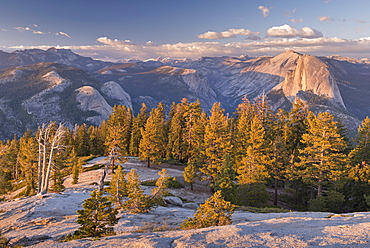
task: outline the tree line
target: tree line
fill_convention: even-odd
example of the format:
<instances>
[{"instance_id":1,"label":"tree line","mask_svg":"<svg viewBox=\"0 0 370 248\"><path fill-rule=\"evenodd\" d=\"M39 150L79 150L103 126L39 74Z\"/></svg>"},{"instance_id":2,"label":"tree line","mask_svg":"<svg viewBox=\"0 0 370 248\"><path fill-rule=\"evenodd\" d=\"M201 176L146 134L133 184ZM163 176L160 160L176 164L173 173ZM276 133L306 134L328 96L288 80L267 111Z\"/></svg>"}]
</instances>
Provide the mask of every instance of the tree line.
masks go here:
<instances>
[{"instance_id":1,"label":"tree line","mask_svg":"<svg viewBox=\"0 0 370 248\"><path fill-rule=\"evenodd\" d=\"M137 156L150 167L152 163L170 162L184 164L184 179L192 190L197 180L207 181L213 192L220 191L223 197L234 204L263 206L270 197L266 190L266 186L272 189L273 203L277 205L279 200L298 210L343 211L366 211L370 206L369 182L370 178L369 160L370 156L370 118L364 119L358 130L358 135L353 141L346 137L346 128L329 113L325 112L316 115L305 108L302 102L296 101L290 111L280 109L273 112L263 97L251 103L245 96L233 114L227 114L218 102L214 104L209 114L204 112L199 101L191 102L185 99L178 103L173 103L166 113L164 104L160 103L150 111L144 103L136 117L130 108L120 105L114 106L111 116L99 126L77 125L72 129L53 123L43 125L33 134L28 130L21 138L0 142L0 193L6 193L23 185L27 189L21 195L43 194L47 192L51 180L51 190L58 191L63 190L63 178L71 173L76 184L83 156L109 156L112 167L125 156ZM282 194L277 192L283 188Z\"/></svg>"}]
</instances>

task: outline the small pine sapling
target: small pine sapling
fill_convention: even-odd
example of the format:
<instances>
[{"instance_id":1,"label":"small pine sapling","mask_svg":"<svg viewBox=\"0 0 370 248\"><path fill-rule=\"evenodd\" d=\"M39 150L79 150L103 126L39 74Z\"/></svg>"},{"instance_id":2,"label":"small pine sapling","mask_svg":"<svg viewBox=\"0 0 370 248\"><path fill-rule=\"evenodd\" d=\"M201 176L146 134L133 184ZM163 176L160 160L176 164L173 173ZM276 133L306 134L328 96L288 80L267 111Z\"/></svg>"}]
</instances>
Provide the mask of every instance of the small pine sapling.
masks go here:
<instances>
[{"instance_id":1,"label":"small pine sapling","mask_svg":"<svg viewBox=\"0 0 370 248\"><path fill-rule=\"evenodd\" d=\"M212 226L219 226L231 224L231 217L233 213L234 209L233 205L229 202L224 200L222 196L221 191L216 191L213 196L206 200L206 202L199 207L196 212L193 218L190 217L187 219L180 225L182 229L187 230L189 229L204 228Z\"/></svg>"},{"instance_id":2,"label":"small pine sapling","mask_svg":"<svg viewBox=\"0 0 370 248\"><path fill-rule=\"evenodd\" d=\"M118 219L116 216L118 213L118 211L112 208L112 204L107 197L103 197L103 193L98 190L94 190L88 199L84 201L82 210L77 210L78 215L77 223L82 226L74 233L75 238L92 237L100 237L102 236L115 235L113 226L118 223Z\"/></svg>"},{"instance_id":3,"label":"small pine sapling","mask_svg":"<svg viewBox=\"0 0 370 248\"><path fill-rule=\"evenodd\" d=\"M115 173L112 177L111 179L109 188L106 191L111 195L110 198L112 202L118 205L122 208L123 208L123 203L122 205L123 198L128 196L127 181L125 177L125 173L121 166L119 165Z\"/></svg>"},{"instance_id":4,"label":"small pine sapling","mask_svg":"<svg viewBox=\"0 0 370 248\"><path fill-rule=\"evenodd\" d=\"M169 175L167 173L166 169L162 169L162 171L158 172L159 177L156 182L155 184L157 187L152 190L152 197L151 195L150 200L154 206L160 203L161 202L164 195L168 194L168 192L166 189L168 188L168 184L170 179Z\"/></svg>"},{"instance_id":5,"label":"small pine sapling","mask_svg":"<svg viewBox=\"0 0 370 248\"><path fill-rule=\"evenodd\" d=\"M126 175L127 183L127 194L129 199L123 205L126 210L130 213L136 214L137 213L144 213L149 211L151 206L150 206L148 197L144 195L144 191L141 189L140 185L140 181L137 174L135 169L133 169Z\"/></svg>"}]
</instances>

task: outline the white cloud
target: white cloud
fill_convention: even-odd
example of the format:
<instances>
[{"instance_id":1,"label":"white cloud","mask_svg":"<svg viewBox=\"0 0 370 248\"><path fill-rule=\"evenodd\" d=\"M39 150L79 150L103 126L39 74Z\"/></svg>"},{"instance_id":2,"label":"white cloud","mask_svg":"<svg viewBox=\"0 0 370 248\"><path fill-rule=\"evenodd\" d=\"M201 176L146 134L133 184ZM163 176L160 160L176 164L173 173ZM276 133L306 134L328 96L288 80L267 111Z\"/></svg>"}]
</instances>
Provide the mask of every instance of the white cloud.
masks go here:
<instances>
[{"instance_id":1,"label":"white cloud","mask_svg":"<svg viewBox=\"0 0 370 248\"><path fill-rule=\"evenodd\" d=\"M45 34L43 31L38 30L28 27L14 27L13 29L17 30L17 31L22 33L23 32L29 31L33 33L34 34L42 35ZM64 36L70 38L71 38L71 36L64 32L47 32L47 34L52 35L60 36ZM32 25L32 26L37 28L38 26L39 25L33 24Z\"/></svg>"},{"instance_id":2,"label":"white cloud","mask_svg":"<svg viewBox=\"0 0 370 248\"><path fill-rule=\"evenodd\" d=\"M6 29L0 29L0 30L5 32L9 30Z\"/></svg>"},{"instance_id":3,"label":"white cloud","mask_svg":"<svg viewBox=\"0 0 370 248\"><path fill-rule=\"evenodd\" d=\"M251 56L256 56L269 55L273 56L291 49L301 53L323 56L337 54L357 58L370 57L370 37L350 40L335 37L331 38L324 37L314 38L280 38L243 42L236 42L224 44L217 42L199 42L185 43L163 44L156 44L153 42L147 42L139 45L128 40L111 39L106 37L101 37L96 40L102 44L87 46L57 46L57 48L71 49L75 52L83 56L87 56L102 60L111 61L116 61L128 59L140 59L142 60L159 57L186 58L197 59L203 56L221 56L225 55L232 56L239 56L242 54L247 54ZM32 48L47 49L51 46L14 46L7 49L27 49Z\"/></svg>"},{"instance_id":4,"label":"white cloud","mask_svg":"<svg viewBox=\"0 0 370 248\"><path fill-rule=\"evenodd\" d=\"M16 27L12 28L20 32L30 31L31 32L34 34L44 34L44 32L37 30L27 27ZM35 26L34 24L33 26Z\"/></svg>"},{"instance_id":5,"label":"white cloud","mask_svg":"<svg viewBox=\"0 0 370 248\"><path fill-rule=\"evenodd\" d=\"M67 34L63 32L57 32L59 33L55 33L55 35L59 35L64 36L70 38L72 37Z\"/></svg>"},{"instance_id":6,"label":"white cloud","mask_svg":"<svg viewBox=\"0 0 370 248\"><path fill-rule=\"evenodd\" d=\"M253 32L247 29L229 29L229 30L221 32L215 32L209 31L203 34L199 34L198 37L198 38L205 39L216 39L216 40L228 38L234 38L237 36L235 35L254 36L259 35L259 32Z\"/></svg>"},{"instance_id":7,"label":"white cloud","mask_svg":"<svg viewBox=\"0 0 370 248\"><path fill-rule=\"evenodd\" d=\"M321 16L317 18L319 19L318 20L322 22L325 21L332 21L335 19L329 16Z\"/></svg>"},{"instance_id":8,"label":"white cloud","mask_svg":"<svg viewBox=\"0 0 370 248\"><path fill-rule=\"evenodd\" d=\"M269 37L290 38L298 37L305 38L316 38L321 37L323 36L321 32L315 29L313 29L309 27L305 27L300 30L298 30L291 26L287 24L280 26L274 26L271 28L267 30L267 36Z\"/></svg>"},{"instance_id":9,"label":"white cloud","mask_svg":"<svg viewBox=\"0 0 370 248\"><path fill-rule=\"evenodd\" d=\"M271 10L267 7L263 6L259 6L258 9L260 10L263 17L267 17L269 15L270 11Z\"/></svg>"},{"instance_id":10,"label":"white cloud","mask_svg":"<svg viewBox=\"0 0 370 248\"><path fill-rule=\"evenodd\" d=\"M303 19L299 18L301 19L291 19L289 20L293 23L296 23L303 22Z\"/></svg>"},{"instance_id":11,"label":"white cloud","mask_svg":"<svg viewBox=\"0 0 370 248\"><path fill-rule=\"evenodd\" d=\"M28 27L14 27L14 29L20 32L28 31L32 30Z\"/></svg>"}]
</instances>

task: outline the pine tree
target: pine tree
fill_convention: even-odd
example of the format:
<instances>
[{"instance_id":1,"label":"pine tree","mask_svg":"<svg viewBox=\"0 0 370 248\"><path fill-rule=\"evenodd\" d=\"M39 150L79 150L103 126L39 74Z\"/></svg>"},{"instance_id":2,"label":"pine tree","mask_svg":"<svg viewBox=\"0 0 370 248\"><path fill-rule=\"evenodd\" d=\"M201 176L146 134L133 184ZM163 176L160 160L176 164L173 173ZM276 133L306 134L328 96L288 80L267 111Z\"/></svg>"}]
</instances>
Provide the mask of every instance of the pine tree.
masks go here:
<instances>
[{"instance_id":1,"label":"pine tree","mask_svg":"<svg viewBox=\"0 0 370 248\"><path fill-rule=\"evenodd\" d=\"M327 112L319 113L317 117L311 112L310 112L307 119L308 125L307 133L303 134L302 141L306 146L305 148L301 149L299 157L300 161L297 165L299 166L299 174L304 180L313 184L317 187L317 195L322 196L322 188L325 182L330 181L334 181L340 179L343 173L343 169L347 162L347 156L341 152L347 147L342 136L340 136L336 122L334 121L334 117Z\"/></svg>"},{"instance_id":2,"label":"pine tree","mask_svg":"<svg viewBox=\"0 0 370 248\"><path fill-rule=\"evenodd\" d=\"M71 164L72 170L72 184L76 184L78 183L80 170L81 165L78 156L77 158L77 154L75 150L76 149L72 149L71 153L69 155L69 161L67 161Z\"/></svg>"},{"instance_id":3,"label":"pine tree","mask_svg":"<svg viewBox=\"0 0 370 248\"><path fill-rule=\"evenodd\" d=\"M264 180L268 177L267 168L273 161L266 155L265 138L265 130L260 119L257 115L252 118L251 127L249 133L249 138L247 142L247 147L245 155L243 155L241 163L238 167L238 175L237 177L239 184L248 184L264 182Z\"/></svg>"},{"instance_id":4,"label":"pine tree","mask_svg":"<svg viewBox=\"0 0 370 248\"><path fill-rule=\"evenodd\" d=\"M144 191L141 189L140 185L140 181L137 174L135 169L131 169L131 171L126 175L127 185L127 191L128 199L124 204L124 208L130 213L136 214L137 213L144 213L149 211L150 209L150 205L148 199L149 198L144 195Z\"/></svg>"},{"instance_id":5,"label":"pine tree","mask_svg":"<svg viewBox=\"0 0 370 248\"><path fill-rule=\"evenodd\" d=\"M82 210L77 210L78 217L77 222L81 226L75 235L79 237L99 237L103 236L114 235L114 231L113 226L119 222L116 216L118 213L118 211L112 208L112 204L107 197L103 197L103 193L98 190L94 190L88 199L84 201Z\"/></svg>"},{"instance_id":6,"label":"pine tree","mask_svg":"<svg viewBox=\"0 0 370 248\"><path fill-rule=\"evenodd\" d=\"M19 142L14 135L14 138L11 140L7 142L7 148L4 153L3 156L5 164L3 165L6 169L10 175L12 179L19 179L20 173L20 166L17 157L19 150Z\"/></svg>"},{"instance_id":7,"label":"pine tree","mask_svg":"<svg viewBox=\"0 0 370 248\"><path fill-rule=\"evenodd\" d=\"M90 126L88 129L89 140L89 144L90 152L92 155L103 155L105 150L104 143L103 139L101 135L101 129L100 127Z\"/></svg>"},{"instance_id":8,"label":"pine tree","mask_svg":"<svg viewBox=\"0 0 370 248\"><path fill-rule=\"evenodd\" d=\"M130 144L130 154L133 156L138 156L139 154L139 145L142 138L141 131L145 126L145 124L149 116L148 112L147 111L147 107L145 103L143 103L138 115L133 119L132 129L131 133Z\"/></svg>"},{"instance_id":9,"label":"pine tree","mask_svg":"<svg viewBox=\"0 0 370 248\"><path fill-rule=\"evenodd\" d=\"M8 146L0 141L0 194L4 194L11 190L12 186L11 181L11 168L8 167L6 162L7 162L5 154L6 155L7 154Z\"/></svg>"},{"instance_id":10,"label":"pine tree","mask_svg":"<svg viewBox=\"0 0 370 248\"><path fill-rule=\"evenodd\" d=\"M370 120L367 116L362 122L358 129L358 131L357 136L355 140L357 144L355 148L351 151L350 156L354 165L362 164L362 166L370 164Z\"/></svg>"},{"instance_id":11,"label":"pine tree","mask_svg":"<svg viewBox=\"0 0 370 248\"><path fill-rule=\"evenodd\" d=\"M219 226L231 224L231 217L233 213L234 208L230 202L224 200L222 196L221 191L218 191L213 194L213 196L206 200L206 202L199 207L196 212L193 218L190 217L181 224L181 228L187 230L187 229L204 228L212 226Z\"/></svg>"},{"instance_id":12,"label":"pine tree","mask_svg":"<svg viewBox=\"0 0 370 248\"><path fill-rule=\"evenodd\" d=\"M250 103L248 99L244 95L242 103L238 105L237 111L236 124L235 132L233 142L234 151L233 151L236 163L235 165L237 169L241 163L242 159L245 155L247 148L249 137L251 126L251 122L253 118L256 114L256 110L255 106Z\"/></svg>"},{"instance_id":13,"label":"pine tree","mask_svg":"<svg viewBox=\"0 0 370 248\"><path fill-rule=\"evenodd\" d=\"M160 102L157 107L150 112L150 115L146 122L145 127L141 132L142 138L140 142L139 149L140 154L139 157L143 160L147 159L147 166L150 167L150 161L152 160L158 162L161 158L165 157L167 140L165 120L164 105Z\"/></svg>"},{"instance_id":14,"label":"pine tree","mask_svg":"<svg viewBox=\"0 0 370 248\"><path fill-rule=\"evenodd\" d=\"M159 177L156 182L156 188L153 189L151 193L152 193L152 197L151 195L150 200L154 203L152 204L156 204L162 200L163 196L167 194L169 192L166 190L168 187L168 183L170 179L169 174L168 176L167 171L166 169L162 169L162 170L158 172Z\"/></svg>"},{"instance_id":15,"label":"pine tree","mask_svg":"<svg viewBox=\"0 0 370 248\"><path fill-rule=\"evenodd\" d=\"M129 149L131 132L132 120L133 118L131 109L125 106L121 105L117 105L113 107L112 113L109 118L107 123L108 127L107 134L105 144L109 153L112 149L119 148L119 153L123 156L129 155Z\"/></svg>"},{"instance_id":16,"label":"pine tree","mask_svg":"<svg viewBox=\"0 0 370 248\"><path fill-rule=\"evenodd\" d=\"M20 165L26 181L26 190L25 195L32 195L36 193L37 187L37 163L38 157L37 142L35 138L31 136L31 131L26 131L19 141L19 146L18 161Z\"/></svg>"},{"instance_id":17,"label":"pine tree","mask_svg":"<svg viewBox=\"0 0 370 248\"><path fill-rule=\"evenodd\" d=\"M204 147L204 143L205 127L208 121L206 113L202 111L201 104L200 106L200 100L189 104L189 110L187 113L185 120L186 130L185 135L187 151L186 154L188 164L193 163L196 165L200 165L204 162L205 158L203 153Z\"/></svg>"},{"instance_id":18,"label":"pine tree","mask_svg":"<svg viewBox=\"0 0 370 248\"><path fill-rule=\"evenodd\" d=\"M167 159L173 158L181 162L186 162L187 155L187 151L188 147L186 141L186 118L188 114L189 110L189 103L185 97L181 102L182 103L172 105L170 117L168 131Z\"/></svg>"},{"instance_id":19,"label":"pine tree","mask_svg":"<svg viewBox=\"0 0 370 248\"><path fill-rule=\"evenodd\" d=\"M362 122L358 129L358 132L355 141L357 144L354 149L350 152L349 156L351 159L351 167L349 171L348 177L353 180L366 184L370 182L370 154L369 156L370 150L370 120L367 116ZM365 185L362 187L366 187Z\"/></svg>"},{"instance_id":20,"label":"pine tree","mask_svg":"<svg viewBox=\"0 0 370 248\"><path fill-rule=\"evenodd\" d=\"M188 183L190 183L191 190L193 190L193 185L196 179L198 179L199 166L203 164L205 159L204 150L204 142L205 126L207 122L207 117L206 113L202 112L201 106L199 101L192 103L190 103L189 108L185 117L185 130L184 137L187 150L186 149L187 165L184 169L184 174L183 172L184 180Z\"/></svg>"},{"instance_id":21,"label":"pine tree","mask_svg":"<svg viewBox=\"0 0 370 248\"><path fill-rule=\"evenodd\" d=\"M236 174L234 169L235 167L232 162L231 157L229 154L225 154L223 158L222 166L219 169L219 174L215 183L215 189L216 191L220 190L224 199L231 202L235 202L236 194L236 186L237 186L234 182L236 178Z\"/></svg>"},{"instance_id":22,"label":"pine tree","mask_svg":"<svg viewBox=\"0 0 370 248\"><path fill-rule=\"evenodd\" d=\"M121 207L123 207L123 198L128 196L128 192L127 185L128 185L127 181L125 177L125 173L122 167L122 166L119 165L115 173L112 177L110 183L110 185L107 191L111 196L111 201Z\"/></svg>"},{"instance_id":23,"label":"pine tree","mask_svg":"<svg viewBox=\"0 0 370 248\"><path fill-rule=\"evenodd\" d=\"M89 138L88 129L87 125L84 123L85 124L75 126L74 135L74 145L77 156L86 156L90 154L89 144L90 142Z\"/></svg>"},{"instance_id":24,"label":"pine tree","mask_svg":"<svg viewBox=\"0 0 370 248\"><path fill-rule=\"evenodd\" d=\"M200 168L200 171L207 175L210 181L210 186L214 189L215 183L218 179L219 173L219 169L222 165L223 159L223 155L231 153L232 148L230 139L229 124L227 117L223 114L224 110L220 107L220 103L215 103L212 108L211 115L207 124L205 128L204 143L205 150L204 153L206 157L206 164Z\"/></svg>"},{"instance_id":25,"label":"pine tree","mask_svg":"<svg viewBox=\"0 0 370 248\"><path fill-rule=\"evenodd\" d=\"M183 173L183 177L185 181L186 182L190 184L191 190L193 190L193 185L196 179L198 178L197 173L199 170L195 164L196 163L191 162L187 164L187 165L184 169Z\"/></svg>"}]
</instances>

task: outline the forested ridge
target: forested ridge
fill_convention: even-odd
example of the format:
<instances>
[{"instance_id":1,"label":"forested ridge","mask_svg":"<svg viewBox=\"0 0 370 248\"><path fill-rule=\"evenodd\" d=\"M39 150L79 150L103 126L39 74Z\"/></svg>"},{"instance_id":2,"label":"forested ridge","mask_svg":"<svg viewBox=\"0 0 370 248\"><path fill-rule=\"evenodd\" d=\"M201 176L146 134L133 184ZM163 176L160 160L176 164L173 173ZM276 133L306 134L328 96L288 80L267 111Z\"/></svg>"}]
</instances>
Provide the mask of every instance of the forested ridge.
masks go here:
<instances>
[{"instance_id":1,"label":"forested ridge","mask_svg":"<svg viewBox=\"0 0 370 248\"><path fill-rule=\"evenodd\" d=\"M359 128L357 138L351 141L346 135L346 128L330 114L325 112L316 115L305 108L303 103L297 101L290 111L280 110L273 112L263 97L252 103L245 97L234 113L228 115L218 102L214 104L209 114L203 111L199 102L190 102L185 98L179 103L173 103L167 114L162 103L150 111L144 103L136 117L130 108L120 105L115 106L110 117L99 126L76 125L71 131L62 124L52 123L42 125L35 134L28 131L21 137L0 142L0 195L25 187L18 197L62 191L64 177L71 174L76 184L83 159L99 156L108 156L111 165L115 166L118 159L124 161L125 156L136 156L146 161L148 168L154 163L168 162L182 164L184 168L184 179L192 190L196 180L206 181L213 192L220 191L224 199L238 205L264 206L269 198L266 187L275 189L273 201L275 205L280 201L297 210L331 211L335 212L366 211L370 206L369 180L370 176L369 162L370 158L370 119L365 118ZM283 189L283 193L278 196L277 189Z\"/></svg>"}]
</instances>

